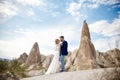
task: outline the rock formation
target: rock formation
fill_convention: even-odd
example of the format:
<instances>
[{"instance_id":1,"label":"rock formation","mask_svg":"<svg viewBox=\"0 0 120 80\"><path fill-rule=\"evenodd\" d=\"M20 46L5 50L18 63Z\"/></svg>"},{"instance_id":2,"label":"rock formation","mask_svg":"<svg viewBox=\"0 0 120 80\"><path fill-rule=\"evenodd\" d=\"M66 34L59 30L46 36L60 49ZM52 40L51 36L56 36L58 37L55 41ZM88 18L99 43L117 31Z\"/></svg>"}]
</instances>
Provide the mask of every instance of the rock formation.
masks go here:
<instances>
[{"instance_id":1,"label":"rock formation","mask_svg":"<svg viewBox=\"0 0 120 80\"><path fill-rule=\"evenodd\" d=\"M71 56L72 52L69 51L67 56L65 58L65 69L68 70L72 64L72 61Z\"/></svg>"},{"instance_id":2,"label":"rock formation","mask_svg":"<svg viewBox=\"0 0 120 80\"><path fill-rule=\"evenodd\" d=\"M76 70L80 70L89 69L95 68L96 58L96 52L94 46L91 41L89 29L87 24L85 20L83 23L81 38L80 44L77 54L76 61L75 59Z\"/></svg>"},{"instance_id":3,"label":"rock formation","mask_svg":"<svg viewBox=\"0 0 120 80\"><path fill-rule=\"evenodd\" d=\"M53 58L53 55L48 55L48 57L47 55L45 59L42 64L42 65L44 68L48 68Z\"/></svg>"},{"instance_id":4,"label":"rock formation","mask_svg":"<svg viewBox=\"0 0 120 80\"><path fill-rule=\"evenodd\" d=\"M41 54L41 63L43 63L46 58L46 56Z\"/></svg>"},{"instance_id":5,"label":"rock formation","mask_svg":"<svg viewBox=\"0 0 120 80\"><path fill-rule=\"evenodd\" d=\"M120 50L116 48L117 49L110 50L106 52L101 52L97 51L97 64L99 68L103 68L114 67L120 67Z\"/></svg>"},{"instance_id":6,"label":"rock formation","mask_svg":"<svg viewBox=\"0 0 120 80\"><path fill-rule=\"evenodd\" d=\"M26 63L28 56L25 52L21 55L20 56L18 60L20 63Z\"/></svg>"},{"instance_id":7,"label":"rock formation","mask_svg":"<svg viewBox=\"0 0 120 80\"><path fill-rule=\"evenodd\" d=\"M40 64L41 62L41 57L38 44L36 41L32 48L27 59L26 64L29 65L36 64Z\"/></svg>"},{"instance_id":8,"label":"rock formation","mask_svg":"<svg viewBox=\"0 0 120 80\"><path fill-rule=\"evenodd\" d=\"M26 75L32 77L32 76L36 76L43 75L45 72L45 70L30 70L32 71L28 71Z\"/></svg>"},{"instance_id":9,"label":"rock formation","mask_svg":"<svg viewBox=\"0 0 120 80\"><path fill-rule=\"evenodd\" d=\"M66 71L75 71L76 69L75 64L74 64L77 54L78 49L77 51L77 49L72 52L70 50L68 54L65 58L65 67Z\"/></svg>"}]
</instances>

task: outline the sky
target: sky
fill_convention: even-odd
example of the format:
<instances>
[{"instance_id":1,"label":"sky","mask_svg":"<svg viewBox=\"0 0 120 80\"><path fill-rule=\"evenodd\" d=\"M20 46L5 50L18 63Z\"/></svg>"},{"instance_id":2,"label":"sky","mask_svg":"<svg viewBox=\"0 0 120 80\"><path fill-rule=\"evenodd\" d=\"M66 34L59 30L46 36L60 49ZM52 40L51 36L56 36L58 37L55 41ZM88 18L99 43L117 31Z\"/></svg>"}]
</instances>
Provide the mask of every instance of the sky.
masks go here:
<instances>
[{"instance_id":1,"label":"sky","mask_svg":"<svg viewBox=\"0 0 120 80\"><path fill-rule=\"evenodd\" d=\"M47 55L51 54L55 54L55 46L54 41L62 35L64 36L66 41L68 41L69 47L68 46L69 51L72 51L79 48L82 25L85 19L88 24L88 25L91 35L91 40L95 47L95 49L103 52L109 50L109 49L120 48L120 0L0 0L0 58L9 58L7 59L17 58L24 52L29 53L32 47L35 42L38 42L41 54Z\"/></svg>"}]
</instances>

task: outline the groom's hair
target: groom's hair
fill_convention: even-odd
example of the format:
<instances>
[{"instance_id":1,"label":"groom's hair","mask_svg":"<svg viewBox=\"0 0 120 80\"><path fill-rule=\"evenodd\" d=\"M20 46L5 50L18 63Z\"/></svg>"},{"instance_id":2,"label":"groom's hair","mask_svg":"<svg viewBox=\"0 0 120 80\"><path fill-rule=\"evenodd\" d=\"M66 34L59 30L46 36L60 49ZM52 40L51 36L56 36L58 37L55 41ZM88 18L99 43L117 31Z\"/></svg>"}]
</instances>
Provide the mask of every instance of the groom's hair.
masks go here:
<instances>
[{"instance_id":1,"label":"groom's hair","mask_svg":"<svg viewBox=\"0 0 120 80\"><path fill-rule=\"evenodd\" d=\"M60 38L64 38L64 36L60 36Z\"/></svg>"}]
</instances>

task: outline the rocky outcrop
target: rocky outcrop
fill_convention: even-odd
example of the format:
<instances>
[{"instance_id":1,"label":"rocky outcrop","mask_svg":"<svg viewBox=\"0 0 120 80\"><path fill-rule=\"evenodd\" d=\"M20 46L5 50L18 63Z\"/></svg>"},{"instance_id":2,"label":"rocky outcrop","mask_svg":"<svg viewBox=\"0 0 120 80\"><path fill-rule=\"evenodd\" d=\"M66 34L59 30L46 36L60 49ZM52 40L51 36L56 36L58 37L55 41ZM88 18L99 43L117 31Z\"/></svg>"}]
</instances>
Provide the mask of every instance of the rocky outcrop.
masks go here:
<instances>
[{"instance_id":1,"label":"rocky outcrop","mask_svg":"<svg viewBox=\"0 0 120 80\"><path fill-rule=\"evenodd\" d=\"M77 56L78 49L77 49L73 51L71 55L71 60L73 64L74 66L75 64L74 65L75 61L75 60Z\"/></svg>"},{"instance_id":2,"label":"rocky outcrop","mask_svg":"<svg viewBox=\"0 0 120 80\"><path fill-rule=\"evenodd\" d=\"M120 67L120 50L116 48L117 49L110 50L106 52L101 52L97 51L97 64L99 68L103 68L114 67Z\"/></svg>"},{"instance_id":3,"label":"rocky outcrop","mask_svg":"<svg viewBox=\"0 0 120 80\"><path fill-rule=\"evenodd\" d=\"M45 59L42 64L42 65L44 68L48 68L53 58L53 55L48 55L48 57L47 55Z\"/></svg>"},{"instance_id":4,"label":"rocky outcrop","mask_svg":"<svg viewBox=\"0 0 120 80\"><path fill-rule=\"evenodd\" d=\"M66 64L65 65L65 69L68 71L75 71L76 69L75 64L74 64L77 54L78 49L77 51L77 49L72 52L69 52L68 56L66 56L65 60Z\"/></svg>"},{"instance_id":5,"label":"rocky outcrop","mask_svg":"<svg viewBox=\"0 0 120 80\"><path fill-rule=\"evenodd\" d=\"M41 69L43 70L32 70L28 72L26 72L26 75L31 77L32 76L37 76L45 74L45 69Z\"/></svg>"},{"instance_id":6,"label":"rocky outcrop","mask_svg":"<svg viewBox=\"0 0 120 80\"><path fill-rule=\"evenodd\" d=\"M72 65L70 65L70 69L69 67L68 71L76 71L76 67L75 62L78 52L78 49L74 50L71 54L71 59Z\"/></svg>"},{"instance_id":7,"label":"rocky outcrop","mask_svg":"<svg viewBox=\"0 0 120 80\"><path fill-rule=\"evenodd\" d=\"M18 59L19 62L22 63L26 63L28 56L25 52L21 55L20 56Z\"/></svg>"},{"instance_id":8,"label":"rocky outcrop","mask_svg":"<svg viewBox=\"0 0 120 80\"><path fill-rule=\"evenodd\" d=\"M41 54L41 63L43 63L46 58L46 56Z\"/></svg>"},{"instance_id":9,"label":"rocky outcrop","mask_svg":"<svg viewBox=\"0 0 120 80\"><path fill-rule=\"evenodd\" d=\"M87 24L85 20L83 23L81 38L80 44L77 54L76 61L75 59L76 70L78 70L91 69L95 68L96 58L96 53L93 43L91 41L89 29Z\"/></svg>"},{"instance_id":10,"label":"rocky outcrop","mask_svg":"<svg viewBox=\"0 0 120 80\"><path fill-rule=\"evenodd\" d=\"M37 64L41 64L41 57L38 44L36 41L32 48L27 59L26 64L28 65Z\"/></svg>"},{"instance_id":11,"label":"rocky outcrop","mask_svg":"<svg viewBox=\"0 0 120 80\"><path fill-rule=\"evenodd\" d=\"M68 70L72 64L72 61L71 56L72 52L69 51L68 55L65 57L65 69Z\"/></svg>"},{"instance_id":12,"label":"rocky outcrop","mask_svg":"<svg viewBox=\"0 0 120 80\"><path fill-rule=\"evenodd\" d=\"M12 73L8 71L6 73L2 74L0 74L0 80L19 80L21 78L19 76Z\"/></svg>"}]
</instances>

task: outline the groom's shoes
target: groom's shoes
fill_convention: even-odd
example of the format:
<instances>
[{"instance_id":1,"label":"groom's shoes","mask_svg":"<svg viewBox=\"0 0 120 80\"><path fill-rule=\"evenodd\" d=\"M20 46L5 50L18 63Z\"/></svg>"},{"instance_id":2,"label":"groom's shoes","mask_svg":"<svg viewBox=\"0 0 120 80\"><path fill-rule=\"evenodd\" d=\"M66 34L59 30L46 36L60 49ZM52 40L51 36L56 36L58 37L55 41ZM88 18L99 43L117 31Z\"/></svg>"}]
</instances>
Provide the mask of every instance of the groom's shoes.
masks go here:
<instances>
[{"instance_id":1,"label":"groom's shoes","mask_svg":"<svg viewBox=\"0 0 120 80\"><path fill-rule=\"evenodd\" d=\"M60 72L64 72L64 70L60 70Z\"/></svg>"}]
</instances>

